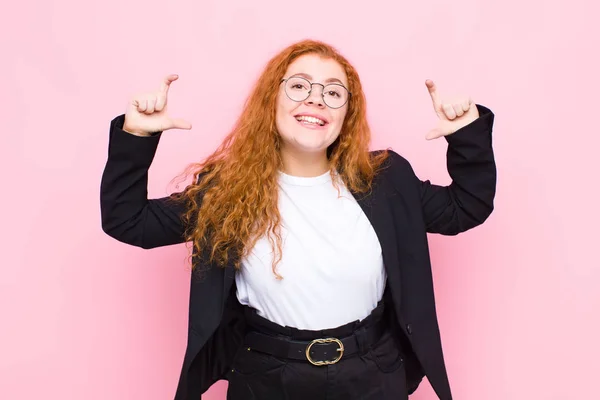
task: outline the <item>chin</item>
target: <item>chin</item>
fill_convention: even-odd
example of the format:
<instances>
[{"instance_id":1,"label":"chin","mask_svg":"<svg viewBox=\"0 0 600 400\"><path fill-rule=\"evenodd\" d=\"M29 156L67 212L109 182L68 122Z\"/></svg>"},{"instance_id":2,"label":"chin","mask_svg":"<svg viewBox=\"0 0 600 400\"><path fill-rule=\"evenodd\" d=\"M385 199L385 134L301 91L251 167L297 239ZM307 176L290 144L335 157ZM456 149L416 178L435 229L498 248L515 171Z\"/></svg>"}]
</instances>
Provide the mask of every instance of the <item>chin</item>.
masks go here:
<instances>
[{"instance_id":1,"label":"chin","mask_svg":"<svg viewBox=\"0 0 600 400\"><path fill-rule=\"evenodd\" d=\"M315 129L307 128L300 125L294 118L293 121L286 121L285 126L280 126L279 131L285 145L291 150L298 152L309 154L316 154L326 152L327 148L334 142L338 135L334 134L334 126L329 126Z\"/></svg>"},{"instance_id":2,"label":"chin","mask_svg":"<svg viewBox=\"0 0 600 400\"><path fill-rule=\"evenodd\" d=\"M334 142L335 138L331 138L334 140L328 140L327 135L314 135L304 133L300 135L295 135L292 140L288 141L293 147L306 152L316 153L323 152Z\"/></svg>"},{"instance_id":3,"label":"chin","mask_svg":"<svg viewBox=\"0 0 600 400\"><path fill-rule=\"evenodd\" d=\"M292 140L294 141L289 142L287 147L294 150L295 152L299 152L309 154L317 154L326 151L327 146L321 143L309 143L305 141Z\"/></svg>"}]
</instances>

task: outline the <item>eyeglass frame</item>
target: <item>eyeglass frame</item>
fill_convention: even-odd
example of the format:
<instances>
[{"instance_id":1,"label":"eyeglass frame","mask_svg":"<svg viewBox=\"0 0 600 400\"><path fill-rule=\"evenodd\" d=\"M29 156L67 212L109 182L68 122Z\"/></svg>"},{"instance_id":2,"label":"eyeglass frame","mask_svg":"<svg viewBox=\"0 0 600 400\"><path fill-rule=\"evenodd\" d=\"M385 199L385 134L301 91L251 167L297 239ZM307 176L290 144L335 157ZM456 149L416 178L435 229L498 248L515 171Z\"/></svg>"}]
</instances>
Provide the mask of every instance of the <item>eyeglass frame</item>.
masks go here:
<instances>
[{"instance_id":1,"label":"eyeglass frame","mask_svg":"<svg viewBox=\"0 0 600 400\"><path fill-rule=\"evenodd\" d=\"M310 97L312 90L313 85L318 85L322 86L321 96L323 99L324 104L328 107L332 109L337 109L341 108L349 102L353 94L343 84L339 83L329 83L326 85L316 82L311 82L307 79L301 76L293 75L289 77L281 79L280 84L287 81L292 78L297 78L305 80L310 85L310 89L307 96L302 100L295 100L291 98L284 86L284 91L287 97L291 100L296 102L300 102L304 101ZM331 85L335 85L343 87L348 93L348 97L346 101L341 106L337 107L332 107L326 102L324 97L325 87Z\"/></svg>"}]
</instances>

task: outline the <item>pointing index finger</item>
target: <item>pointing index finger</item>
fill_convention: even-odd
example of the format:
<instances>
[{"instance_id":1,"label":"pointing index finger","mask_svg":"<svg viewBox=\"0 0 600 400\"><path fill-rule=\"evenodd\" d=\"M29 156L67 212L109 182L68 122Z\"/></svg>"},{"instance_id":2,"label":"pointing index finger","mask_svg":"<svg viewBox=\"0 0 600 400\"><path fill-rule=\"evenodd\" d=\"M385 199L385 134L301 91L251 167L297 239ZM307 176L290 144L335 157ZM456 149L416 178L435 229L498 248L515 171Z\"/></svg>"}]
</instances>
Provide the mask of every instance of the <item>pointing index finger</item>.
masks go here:
<instances>
[{"instance_id":1,"label":"pointing index finger","mask_svg":"<svg viewBox=\"0 0 600 400\"><path fill-rule=\"evenodd\" d=\"M170 85L172 82L178 79L178 75L174 74L173 74L166 77L161 85L161 92L165 95L167 95Z\"/></svg>"},{"instance_id":2,"label":"pointing index finger","mask_svg":"<svg viewBox=\"0 0 600 400\"><path fill-rule=\"evenodd\" d=\"M435 84L432 80L428 79L425 82L432 100L433 104L435 110L439 110L441 107L441 102L439 98L439 96L437 92L437 88Z\"/></svg>"}]
</instances>

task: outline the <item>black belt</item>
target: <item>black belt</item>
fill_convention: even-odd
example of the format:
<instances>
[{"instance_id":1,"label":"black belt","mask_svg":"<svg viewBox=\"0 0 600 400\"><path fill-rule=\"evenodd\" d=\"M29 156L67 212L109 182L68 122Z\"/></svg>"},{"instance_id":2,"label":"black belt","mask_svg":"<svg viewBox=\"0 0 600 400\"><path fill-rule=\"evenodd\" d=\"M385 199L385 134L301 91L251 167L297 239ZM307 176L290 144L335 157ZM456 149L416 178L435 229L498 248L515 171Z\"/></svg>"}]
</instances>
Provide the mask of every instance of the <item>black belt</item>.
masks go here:
<instances>
[{"instance_id":1,"label":"black belt","mask_svg":"<svg viewBox=\"0 0 600 400\"><path fill-rule=\"evenodd\" d=\"M292 340L287 337L278 337L269 335L256 331L249 331L244 338L244 346L250 350L254 350L272 355L281 358L307 361L316 366L335 364L344 356L350 356L359 352L361 348L366 349L370 347L380 339L387 327L383 317L374 324L370 326L359 328L351 335L340 339L331 337L320 338L309 341Z\"/></svg>"}]
</instances>

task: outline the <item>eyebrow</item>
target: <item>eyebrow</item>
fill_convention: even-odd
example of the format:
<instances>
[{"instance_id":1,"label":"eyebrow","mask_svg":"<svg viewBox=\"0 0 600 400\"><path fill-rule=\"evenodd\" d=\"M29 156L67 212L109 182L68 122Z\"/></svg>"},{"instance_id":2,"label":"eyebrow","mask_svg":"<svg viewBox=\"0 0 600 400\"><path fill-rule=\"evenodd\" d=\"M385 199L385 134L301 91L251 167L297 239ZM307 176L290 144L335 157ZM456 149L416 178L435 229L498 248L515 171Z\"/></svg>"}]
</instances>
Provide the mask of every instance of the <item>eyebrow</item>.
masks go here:
<instances>
[{"instance_id":1,"label":"eyebrow","mask_svg":"<svg viewBox=\"0 0 600 400\"><path fill-rule=\"evenodd\" d=\"M326 84L334 82L339 84L344 85L342 81L336 78L328 78L324 83ZM309 80L310 81L312 81L313 77L308 74L304 73L298 73L291 76L297 76L305 78Z\"/></svg>"}]
</instances>

